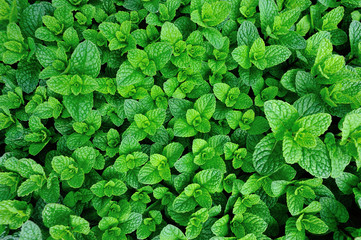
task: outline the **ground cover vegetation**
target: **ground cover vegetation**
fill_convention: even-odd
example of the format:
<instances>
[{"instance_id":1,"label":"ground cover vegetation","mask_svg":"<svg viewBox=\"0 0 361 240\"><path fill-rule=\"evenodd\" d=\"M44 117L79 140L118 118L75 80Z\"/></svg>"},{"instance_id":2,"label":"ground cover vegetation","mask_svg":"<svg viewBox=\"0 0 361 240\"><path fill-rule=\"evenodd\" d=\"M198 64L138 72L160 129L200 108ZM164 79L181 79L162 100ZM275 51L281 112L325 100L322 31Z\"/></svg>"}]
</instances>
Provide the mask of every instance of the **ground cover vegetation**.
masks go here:
<instances>
[{"instance_id":1,"label":"ground cover vegetation","mask_svg":"<svg viewBox=\"0 0 361 240\"><path fill-rule=\"evenodd\" d=\"M79 0L34 1L30 0L0 0L0 238L10 240L79 240L112 240L141 239L168 240L194 239L203 240L286 240L325 239L348 240L361 238L361 5L359 0Z\"/></svg>"}]
</instances>

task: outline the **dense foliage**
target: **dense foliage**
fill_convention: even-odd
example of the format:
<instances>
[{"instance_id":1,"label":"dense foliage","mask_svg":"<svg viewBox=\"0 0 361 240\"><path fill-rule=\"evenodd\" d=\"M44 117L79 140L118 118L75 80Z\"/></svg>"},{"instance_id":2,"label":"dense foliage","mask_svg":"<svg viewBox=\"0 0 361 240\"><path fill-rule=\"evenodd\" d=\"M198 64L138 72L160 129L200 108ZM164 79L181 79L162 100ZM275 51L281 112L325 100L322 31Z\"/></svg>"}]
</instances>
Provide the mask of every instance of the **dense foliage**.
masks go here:
<instances>
[{"instance_id":1,"label":"dense foliage","mask_svg":"<svg viewBox=\"0 0 361 240\"><path fill-rule=\"evenodd\" d=\"M47 1L21 0L0 0L0 148L0 239L25 240L55 239L72 240L115 240L138 239L171 240L191 239L206 240L288 240L321 239L352 240L361 238L361 62L361 0L58 0Z\"/></svg>"}]
</instances>

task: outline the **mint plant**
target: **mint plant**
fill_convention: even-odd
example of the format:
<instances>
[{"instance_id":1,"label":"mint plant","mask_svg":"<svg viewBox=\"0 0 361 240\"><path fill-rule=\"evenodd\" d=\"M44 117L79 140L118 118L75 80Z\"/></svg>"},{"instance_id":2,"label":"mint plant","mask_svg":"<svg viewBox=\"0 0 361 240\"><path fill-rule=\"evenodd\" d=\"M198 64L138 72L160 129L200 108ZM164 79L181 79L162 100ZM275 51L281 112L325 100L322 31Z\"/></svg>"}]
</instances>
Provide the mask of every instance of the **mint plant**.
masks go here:
<instances>
[{"instance_id":1,"label":"mint plant","mask_svg":"<svg viewBox=\"0 0 361 240\"><path fill-rule=\"evenodd\" d=\"M361 35L361 2L357 0L158 0L54 0L48 1L0 0L0 239L63 240L116 240L139 239L162 240L283 240L324 239L349 240L361 238Z\"/></svg>"}]
</instances>

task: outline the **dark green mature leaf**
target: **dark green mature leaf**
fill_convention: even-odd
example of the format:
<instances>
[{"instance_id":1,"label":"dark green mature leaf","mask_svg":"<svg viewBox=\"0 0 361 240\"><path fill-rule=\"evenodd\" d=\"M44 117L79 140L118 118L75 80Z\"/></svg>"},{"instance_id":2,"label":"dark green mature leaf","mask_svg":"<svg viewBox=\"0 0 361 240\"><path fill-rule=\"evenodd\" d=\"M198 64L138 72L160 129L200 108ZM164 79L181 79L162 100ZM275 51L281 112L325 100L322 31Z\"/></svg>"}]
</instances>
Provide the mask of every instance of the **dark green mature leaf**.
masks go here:
<instances>
[{"instance_id":1,"label":"dark green mature leaf","mask_svg":"<svg viewBox=\"0 0 361 240\"><path fill-rule=\"evenodd\" d=\"M35 36L35 30L40 27L42 26L42 16L51 14L54 10L54 8L50 3L46 2L41 2L39 3L31 4L22 12L22 16L20 20L20 28L21 26L23 32L28 36L33 37Z\"/></svg>"},{"instance_id":2,"label":"dark green mature leaf","mask_svg":"<svg viewBox=\"0 0 361 240\"><path fill-rule=\"evenodd\" d=\"M35 240L42 239L42 235L41 230L38 225L37 225L33 222L29 220L22 225L20 235L20 239L23 240L32 240L37 239Z\"/></svg>"},{"instance_id":3,"label":"dark green mature leaf","mask_svg":"<svg viewBox=\"0 0 361 240\"><path fill-rule=\"evenodd\" d=\"M39 78L40 68L38 63L34 61L29 61L31 62L20 62L18 65L18 70L16 73L16 77L18 84L22 89L25 93L30 93L34 91L39 82Z\"/></svg>"}]
</instances>

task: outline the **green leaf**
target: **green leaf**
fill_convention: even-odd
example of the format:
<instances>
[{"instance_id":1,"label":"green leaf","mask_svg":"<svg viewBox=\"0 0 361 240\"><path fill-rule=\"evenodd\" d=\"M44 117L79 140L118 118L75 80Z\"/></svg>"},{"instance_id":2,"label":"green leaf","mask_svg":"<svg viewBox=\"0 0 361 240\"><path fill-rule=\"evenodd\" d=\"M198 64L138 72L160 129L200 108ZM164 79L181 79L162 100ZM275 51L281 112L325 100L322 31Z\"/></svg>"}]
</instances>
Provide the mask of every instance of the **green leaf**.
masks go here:
<instances>
[{"instance_id":1,"label":"green leaf","mask_svg":"<svg viewBox=\"0 0 361 240\"><path fill-rule=\"evenodd\" d=\"M347 154L347 151L345 147L341 146L336 146L336 143L331 141L330 139L331 134L327 133L324 141L328 150L331 161L331 165L332 169L331 175L334 179L335 178L339 177L344 171L346 167L350 162L351 160L351 156Z\"/></svg>"},{"instance_id":2,"label":"green leaf","mask_svg":"<svg viewBox=\"0 0 361 240\"><path fill-rule=\"evenodd\" d=\"M212 225L211 230L216 236L226 236L229 230L228 224L229 222L229 216L228 214L219 219Z\"/></svg>"},{"instance_id":3,"label":"green leaf","mask_svg":"<svg viewBox=\"0 0 361 240\"><path fill-rule=\"evenodd\" d=\"M277 7L274 1L275 0L260 0L259 2L260 18L262 30L265 32L267 27L272 27L274 21L274 17L279 14L278 13Z\"/></svg>"},{"instance_id":4,"label":"green leaf","mask_svg":"<svg viewBox=\"0 0 361 240\"><path fill-rule=\"evenodd\" d=\"M73 188L79 188L83 185L85 178L85 177L84 173L82 169L79 169L78 173L70 179L68 180L67 181L70 187L71 186Z\"/></svg>"},{"instance_id":5,"label":"green leaf","mask_svg":"<svg viewBox=\"0 0 361 240\"><path fill-rule=\"evenodd\" d=\"M226 19L231 9L230 10L230 5L228 2L222 1L213 2L211 6L213 15L216 16L216 21L214 22L208 22L209 27L210 26L214 26L217 25ZM202 12L203 14L204 10L202 7Z\"/></svg>"},{"instance_id":6,"label":"green leaf","mask_svg":"<svg viewBox=\"0 0 361 240\"><path fill-rule=\"evenodd\" d=\"M265 58L267 62L267 68L270 68L284 62L291 56L291 52L287 47L278 45L274 45L266 47Z\"/></svg>"},{"instance_id":7,"label":"green leaf","mask_svg":"<svg viewBox=\"0 0 361 240\"><path fill-rule=\"evenodd\" d=\"M173 203L173 208L176 212L183 213L191 211L198 205L194 198L193 197L189 197L183 192L177 197L176 197Z\"/></svg>"},{"instance_id":8,"label":"green leaf","mask_svg":"<svg viewBox=\"0 0 361 240\"><path fill-rule=\"evenodd\" d=\"M94 148L90 147L80 147L82 148L78 148L74 151L72 156L76 161L79 165L79 167L83 169L84 173L89 173L94 165L96 160L97 154Z\"/></svg>"},{"instance_id":9,"label":"green leaf","mask_svg":"<svg viewBox=\"0 0 361 240\"><path fill-rule=\"evenodd\" d=\"M84 135L82 134L74 133L70 135L69 135L67 139L66 140L66 144L69 149L74 150L79 147L83 146L88 142L91 137L91 136Z\"/></svg>"},{"instance_id":10,"label":"green leaf","mask_svg":"<svg viewBox=\"0 0 361 240\"><path fill-rule=\"evenodd\" d=\"M338 24L343 18L344 12L344 8L340 6L332 10L326 14L322 17L322 30L326 31L330 31L336 29Z\"/></svg>"},{"instance_id":11,"label":"green leaf","mask_svg":"<svg viewBox=\"0 0 361 240\"><path fill-rule=\"evenodd\" d=\"M184 118L186 117L186 113L188 109L192 108L193 104L193 103L187 100L183 99L171 98L169 101L169 108L172 115L177 118Z\"/></svg>"},{"instance_id":12,"label":"green leaf","mask_svg":"<svg viewBox=\"0 0 361 240\"><path fill-rule=\"evenodd\" d=\"M274 19L273 29L274 31L273 33L277 35L280 35L287 34L289 30L295 23L298 19L300 15L301 11L297 8L293 9L283 11L277 15Z\"/></svg>"},{"instance_id":13,"label":"green leaf","mask_svg":"<svg viewBox=\"0 0 361 240\"><path fill-rule=\"evenodd\" d=\"M245 45L249 47L250 48L255 40L260 37L258 31L256 27L252 22L248 21L243 21L239 28L237 32L237 42L239 46Z\"/></svg>"},{"instance_id":14,"label":"green leaf","mask_svg":"<svg viewBox=\"0 0 361 240\"><path fill-rule=\"evenodd\" d=\"M300 131L296 133L296 135L295 140L298 145L305 148L313 148L316 146L317 142L317 138L310 133L306 132L308 131L303 131L302 128Z\"/></svg>"},{"instance_id":15,"label":"green leaf","mask_svg":"<svg viewBox=\"0 0 361 240\"><path fill-rule=\"evenodd\" d=\"M125 234L129 234L133 232L141 225L142 221L142 215L138 213L132 212L129 216L127 220L121 223L119 226Z\"/></svg>"},{"instance_id":16,"label":"green leaf","mask_svg":"<svg viewBox=\"0 0 361 240\"><path fill-rule=\"evenodd\" d=\"M152 110L151 110L146 113L146 115L151 122L151 126L154 126L155 128L159 128L163 123L165 121L166 113L164 109L159 109L160 108Z\"/></svg>"},{"instance_id":17,"label":"green leaf","mask_svg":"<svg viewBox=\"0 0 361 240\"><path fill-rule=\"evenodd\" d=\"M26 36L35 37L35 30L40 27L41 27L43 23L42 20L42 16L47 15L49 15L53 10L51 9L54 9L47 4L41 3L35 3L37 4L32 4L25 8L23 12L22 11L22 16L20 20L20 26L22 30L26 35Z\"/></svg>"},{"instance_id":18,"label":"green leaf","mask_svg":"<svg viewBox=\"0 0 361 240\"><path fill-rule=\"evenodd\" d=\"M352 133L361 126L361 114L353 114L351 113L346 115L344 120L342 124L342 137L341 142L344 143L345 143Z\"/></svg>"},{"instance_id":19,"label":"green leaf","mask_svg":"<svg viewBox=\"0 0 361 240\"><path fill-rule=\"evenodd\" d=\"M25 202L24 201L12 200L4 200L0 202L0 224L5 225L9 225L10 230L11 229L16 229L21 227L21 225L29 219L32 212L32 207Z\"/></svg>"},{"instance_id":20,"label":"green leaf","mask_svg":"<svg viewBox=\"0 0 361 240\"><path fill-rule=\"evenodd\" d=\"M255 233L259 232L262 233L267 229L268 225L262 218L256 215L248 213L245 213L244 216L243 225L247 233Z\"/></svg>"},{"instance_id":21,"label":"green leaf","mask_svg":"<svg viewBox=\"0 0 361 240\"><path fill-rule=\"evenodd\" d=\"M118 71L116 77L116 82L119 90L119 87L123 87L133 85L141 82L144 78L144 74L140 71L136 69L127 61L123 62Z\"/></svg>"},{"instance_id":22,"label":"green leaf","mask_svg":"<svg viewBox=\"0 0 361 240\"><path fill-rule=\"evenodd\" d=\"M168 22L165 22L162 27L160 37L162 41L164 41L168 42L172 45L183 39L182 33L181 33L177 27L177 26L172 23Z\"/></svg>"},{"instance_id":23,"label":"green leaf","mask_svg":"<svg viewBox=\"0 0 361 240\"><path fill-rule=\"evenodd\" d=\"M284 180L280 180L276 181L273 181L271 185L271 189L273 194L277 197L283 195L286 191L287 187L289 184L289 182Z\"/></svg>"},{"instance_id":24,"label":"green leaf","mask_svg":"<svg viewBox=\"0 0 361 240\"><path fill-rule=\"evenodd\" d=\"M260 181L260 176L258 174L254 174L250 176L242 187L241 192L242 194L246 195L251 194L258 190L262 185L262 181Z\"/></svg>"},{"instance_id":25,"label":"green leaf","mask_svg":"<svg viewBox=\"0 0 361 240\"><path fill-rule=\"evenodd\" d=\"M214 93L217 98L221 101L224 102L226 99L228 91L231 89L228 84L222 83L216 83L213 88Z\"/></svg>"},{"instance_id":26,"label":"green leaf","mask_svg":"<svg viewBox=\"0 0 361 240\"><path fill-rule=\"evenodd\" d=\"M153 13L157 12L157 11L159 7L159 0L151 0L153 1L145 2L144 3L144 8L148 10L148 11Z\"/></svg>"},{"instance_id":27,"label":"green leaf","mask_svg":"<svg viewBox=\"0 0 361 240\"><path fill-rule=\"evenodd\" d=\"M163 149L163 153L162 153L167 159L169 163L170 167L173 167L174 163L180 158L184 150L184 149L183 145L177 142L174 142L169 144Z\"/></svg>"},{"instance_id":28,"label":"green leaf","mask_svg":"<svg viewBox=\"0 0 361 240\"><path fill-rule=\"evenodd\" d=\"M289 70L284 74L283 75L280 82L281 82L282 86L288 90L294 92L296 92L296 88L295 83L296 74L298 73L299 69L291 69L293 70Z\"/></svg>"},{"instance_id":29,"label":"green leaf","mask_svg":"<svg viewBox=\"0 0 361 240\"><path fill-rule=\"evenodd\" d=\"M280 36L279 40L281 45L282 45L290 49L298 50L305 49L307 44L305 39L298 33L293 31L289 31L287 34L283 35Z\"/></svg>"},{"instance_id":30,"label":"green leaf","mask_svg":"<svg viewBox=\"0 0 361 240\"><path fill-rule=\"evenodd\" d=\"M193 157L191 153L188 153L180 158L174 165L175 169L180 172L183 173L191 173L195 171L198 167L199 166L195 164L193 160Z\"/></svg>"},{"instance_id":31,"label":"green leaf","mask_svg":"<svg viewBox=\"0 0 361 240\"><path fill-rule=\"evenodd\" d=\"M173 225L169 224L163 228L160 234L160 240L185 240L187 239L181 230Z\"/></svg>"},{"instance_id":32,"label":"green leaf","mask_svg":"<svg viewBox=\"0 0 361 240\"><path fill-rule=\"evenodd\" d=\"M349 219L349 214L345 206L341 203L333 198L324 197L320 199L321 207L320 215L322 220L327 224L329 229L332 230L337 230L338 228L338 224L342 223L346 223Z\"/></svg>"},{"instance_id":33,"label":"green leaf","mask_svg":"<svg viewBox=\"0 0 361 240\"><path fill-rule=\"evenodd\" d=\"M186 120L182 119L177 119L174 126L174 135L180 137L188 137L195 136L197 133L193 126L189 125Z\"/></svg>"},{"instance_id":34,"label":"green leaf","mask_svg":"<svg viewBox=\"0 0 361 240\"><path fill-rule=\"evenodd\" d=\"M261 81L262 77L262 71L258 69L254 66L253 65L250 69L246 69L240 68L238 70L240 77L245 85L249 86L253 86L254 85L259 81Z\"/></svg>"},{"instance_id":35,"label":"green leaf","mask_svg":"<svg viewBox=\"0 0 361 240\"><path fill-rule=\"evenodd\" d=\"M140 182L144 184L154 184L158 183L163 180L159 173L158 169L149 162L146 164L140 169L138 177L139 181Z\"/></svg>"},{"instance_id":36,"label":"green leaf","mask_svg":"<svg viewBox=\"0 0 361 240\"><path fill-rule=\"evenodd\" d=\"M23 197L28 195L33 192L39 189L41 187L39 186L38 186L36 182L35 182L30 179L28 179L20 185L17 192L19 197Z\"/></svg>"},{"instance_id":37,"label":"green leaf","mask_svg":"<svg viewBox=\"0 0 361 240\"><path fill-rule=\"evenodd\" d=\"M202 187L206 189L211 193L213 193L217 191L218 187L221 183L223 175L222 175L221 171L220 171L216 169L206 169L208 170L204 170L198 173L194 176L194 182L199 184Z\"/></svg>"},{"instance_id":38,"label":"green leaf","mask_svg":"<svg viewBox=\"0 0 361 240\"><path fill-rule=\"evenodd\" d=\"M324 113L317 113L319 114L315 114L304 117L296 121L294 127L293 126L294 131L296 131L301 128L302 128L309 133L315 136L319 136L323 134L328 128L331 124L332 119L330 114Z\"/></svg>"},{"instance_id":39,"label":"green leaf","mask_svg":"<svg viewBox=\"0 0 361 240\"><path fill-rule=\"evenodd\" d=\"M297 219L294 217L292 217L287 220L285 230L287 240L288 239L297 240L301 240L305 239L305 229L302 228L300 231L297 228L296 223Z\"/></svg>"},{"instance_id":40,"label":"green leaf","mask_svg":"<svg viewBox=\"0 0 361 240\"><path fill-rule=\"evenodd\" d=\"M305 213L316 213L320 212L320 211L322 207L320 203L321 202L313 201L312 202L300 212Z\"/></svg>"},{"instance_id":41,"label":"green leaf","mask_svg":"<svg viewBox=\"0 0 361 240\"><path fill-rule=\"evenodd\" d=\"M226 143L229 142L230 142L230 138L228 136L222 135L217 135L208 139L209 146L213 148L214 149L216 154L218 155L222 155L224 152L223 148Z\"/></svg>"},{"instance_id":42,"label":"green leaf","mask_svg":"<svg viewBox=\"0 0 361 240\"><path fill-rule=\"evenodd\" d=\"M250 49L249 54L251 61L258 69L263 70L266 68L266 64L267 64L265 57L265 53L266 49L264 40L261 38L259 38L255 40Z\"/></svg>"},{"instance_id":43,"label":"green leaf","mask_svg":"<svg viewBox=\"0 0 361 240\"><path fill-rule=\"evenodd\" d=\"M99 29L104 36L110 41L111 40L115 37L116 32L120 29L120 26L118 24L110 22L104 22L99 25Z\"/></svg>"},{"instance_id":44,"label":"green leaf","mask_svg":"<svg viewBox=\"0 0 361 240\"><path fill-rule=\"evenodd\" d=\"M216 29L214 28L204 28L203 30L202 28L202 33L205 38L211 43L213 47L217 49L221 49L223 47L224 41L224 40L221 33Z\"/></svg>"},{"instance_id":45,"label":"green leaf","mask_svg":"<svg viewBox=\"0 0 361 240\"><path fill-rule=\"evenodd\" d=\"M55 171L56 172L60 174L62 172L71 164L75 162L74 161L72 158L64 156L55 156L52 161L52 163L51 161L52 167Z\"/></svg>"},{"instance_id":46,"label":"green leaf","mask_svg":"<svg viewBox=\"0 0 361 240\"><path fill-rule=\"evenodd\" d=\"M63 95L70 95L71 93L70 76L66 75L59 75L61 76L56 76L52 77L46 82L50 90L54 91L56 93Z\"/></svg>"},{"instance_id":47,"label":"green leaf","mask_svg":"<svg viewBox=\"0 0 361 240\"><path fill-rule=\"evenodd\" d=\"M321 239L351 239L361 237L355 207L361 207L361 29L361 0L105 0L99 1L77 0L27 1L23 0L0 0L0 142L3 152L0 156L0 239L43 239L85 240L92 239L115 240L138 239L256 240Z\"/></svg>"},{"instance_id":48,"label":"green leaf","mask_svg":"<svg viewBox=\"0 0 361 240\"><path fill-rule=\"evenodd\" d=\"M308 94L298 99L294 104L294 106L297 110L300 116L300 117L309 115L317 113L320 113L325 111L324 109L325 107L323 101L319 97L314 94Z\"/></svg>"},{"instance_id":49,"label":"green leaf","mask_svg":"<svg viewBox=\"0 0 361 240\"><path fill-rule=\"evenodd\" d=\"M270 126L272 130L275 134L276 138L282 138L283 135L286 131L291 129L294 123L298 118L298 114L296 109L294 107L287 103L282 101L276 100L272 100L265 102L264 107L265 114Z\"/></svg>"},{"instance_id":50,"label":"green leaf","mask_svg":"<svg viewBox=\"0 0 361 240\"><path fill-rule=\"evenodd\" d=\"M89 222L83 218L79 217L80 216L71 215L70 218L70 224L72 227L74 232L76 232L81 233L86 235L89 234L90 230Z\"/></svg>"},{"instance_id":51,"label":"green leaf","mask_svg":"<svg viewBox=\"0 0 361 240\"><path fill-rule=\"evenodd\" d=\"M358 21L352 21L349 27L349 35L351 50L351 54L353 54L353 55L358 53L358 44L361 40L361 23Z\"/></svg>"},{"instance_id":52,"label":"green leaf","mask_svg":"<svg viewBox=\"0 0 361 240\"><path fill-rule=\"evenodd\" d=\"M269 134L261 140L256 146L253 155L253 165L256 171L260 174L265 175L269 175L275 172L281 168L285 162L282 156L282 143L275 138L273 134Z\"/></svg>"},{"instance_id":53,"label":"green leaf","mask_svg":"<svg viewBox=\"0 0 361 240\"><path fill-rule=\"evenodd\" d=\"M101 64L100 54L95 44L87 40L85 40L85 41L79 44L76 48L71 56L70 63L70 72L76 74L82 75L83 74L88 75L95 78L99 75Z\"/></svg>"},{"instance_id":54,"label":"green leaf","mask_svg":"<svg viewBox=\"0 0 361 240\"><path fill-rule=\"evenodd\" d=\"M232 56L235 61L243 68L245 69L249 69L251 66L250 58L249 57L249 53L250 49L248 46L244 45L242 46L240 46L234 49L233 53L232 51Z\"/></svg>"},{"instance_id":55,"label":"green leaf","mask_svg":"<svg viewBox=\"0 0 361 240\"><path fill-rule=\"evenodd\" d=\"M298 145L296 141L295 141L290 133L289 134L285 134L285 135L283 139L283 144L282 148L283 152L283 156L285 159L286 163L291 164L293 164L299 161L302 157L302 147Z\"/></svg>"},{"instance_id":56,"label":"green leaf","mask_svg":"<svg viewBox=\"0 0 361 240\"><path fill-rule=\"evenodd\" d=\"M170 45L170 44L163 42L157 42L159 43L154 43L147 46L145 49L149 57L149 59L154 61L156 66L157 70L161 70L168 62L170 59L171 58L173 49L172 48Z\"/></svg>"},{"instance_id":57,"label":"green leaf","mask_svg":"<svg viewBox=\"0 0 361 240\"><path fill-rule=\"evenodd\" d=\"M215 98L213 94L206 94L201 97L195 102L194 107L201 115L201 116L207 118L205 119L210 119L213 115L214 111L215 113L216 102Z\"/></svg>"},{"instance_id":58,"label":"green leaf","mask_svg":"<svg viewBox=\"0 0 361 240\"><path fill-rule=\"evenodd\" d=\"M43 167L39 164L37 164L34 160L26 158L24 158L19 160L14 157L9 157L4 163L4 167L9 170L15 172L16 172L25 178L29 178L33 175L45 175Z\"/></svg>"},{"instance_id":59,"label":"green leaf","mask_svg":"<svg viewBox=\"0 0 361 240\"><path fill-rule=\"evenodd\" d=\"M42 214L43 221L45 226L50 228L51 227L57 225L68 225L70 222L70 216L72 212L69 208L63 205L55 203L50 203L45 206L43 211Z\"/></svg>"},{"instance_id":60,"label":"green leaf","mask_svg":"<svg viewBox=\"0 0 361 240\"><path fill-rule=\"evenodd\" d=\"M39 82L39 71L40 73L39 65L36 61L32 60L28 61L24 61L20 62L17 66L16 76L17 82L18 84L25 93L30 93L34 91Z\"/></svg>"},{"instance_id":61,"label":"green leaf","mask_svg":"<svg viewBox=\"0 0 361 240\"><path fill-rule=\"evenodd\" d=\"M316 177L324 178L328 178L330 176L331 172L331 162L327 153L327 151L326 147L323 142L319 139L317 139L316 146L313 148L302 148L303 152L302 157L298 162L300 166L312 175Z\"/></svg>"},{"instance_id":62,"label":"green leaf","mask_svg":"<svg viewBox=\"0 0 361 240\"><path fill-rule=\"evenodd\" d=\"M43 239L41 231L38 225L33 222L29 220L23 224L21 228L19 240L39 240Z\"/></svg>"},{"instance_id":63,"label":"green leaf","mask_svg":"<svg viewBox=\"0 0 361 240\"><path fill-rule=\"evenodd\" d=\"M74 119L75 120L79 122L85 120L88 116L93 106L93 95L91 92L90 94L86 94L84 95L80 94L76 96L72 95L64 96L64 100L63 103L66 108L70 114Z\"/></svg>"},{"instance_id":64,"label":"green leaf","mask_svg":"<svg viewBox=\"0 0 361 240\"><path fill-rule=\"evenodd\" d=\"M134 137L130 136L128 136L123 138L121 143L119 147L119 154L126 154L141 150L141 147L138 141L136 141Z\"/></svg>"},{"instance_id":65,"label":"green leaf","mask_svg":"<svg viewBox=\"0 0 361 240\"><path fill-rule=\"evenodd\" d=\"M331 41L329 39L325 38L326 39L322 39L319 44L315 61L313 68L311 69L311 73L315 74L316 73L318 69L316 67L323 62L329 57L332 55L332 51L333 49Z\"/></svg>"},{"instance_id":66,"label":"green leaf","mask_svg":"<svg viewBox=\"0 0 361 240\"><path fill-rule=\"evenodd\" d=\"M303 225L304 225L305 229L311 233L316 234L322 234L327 232L328 231L328 227L325 222L315 216L311 215L305 215L302 221Z\"/></svg>"},{"instance_id":67,"label":"green leaf","mask_svg":"<svg viewBox=\"0 0 361 240\"><path fill-rule=\"evenodd\" d=\"M36 53L36 57L42 66L45 68L52 65L53 61L54 61L58 58L56 58L56 53L52 50L51 49L40 44L37 45Z\"/></svg>"},{"instance_id":68,"label":"green leaf","mask_svg":"<svg viewBox=\"0 0 361 240\"><path fill-rule=\"evenodd\" d=\"M350 194L354 191L351 190L358 184L359 180L356 176L350 173L344 173L346 172L342 173L341 174L337 179L336 177L336 183L341 192L345 194Z\"/></svg>"},{"instance_id":69,"label":"green leaf","mask_svg":"<svg viewBox=\"0 0 361 240\"><path fill-rule=\"evenodd\" d=\"M197 195L195 198L196 201L201 207L209 209L210 207L211 209L212 203L212 198L209 192L207 191L202 190L202 193Z\"/></svg>"},{"instance_id":70,"label":"green leaf","mask_svg":"<svg viewBox=\"0 0 361 240\"><path fill-rule=\"evenodd\" d=\"M302 210L305 202L304 197L299 194L297 196L295 193L295 188L293 187L291 188L287 188L287 193L286 197L287 201L287 205L288 209L292 216L295 216L299 214Z\"/></svg>"}]
</instances>

